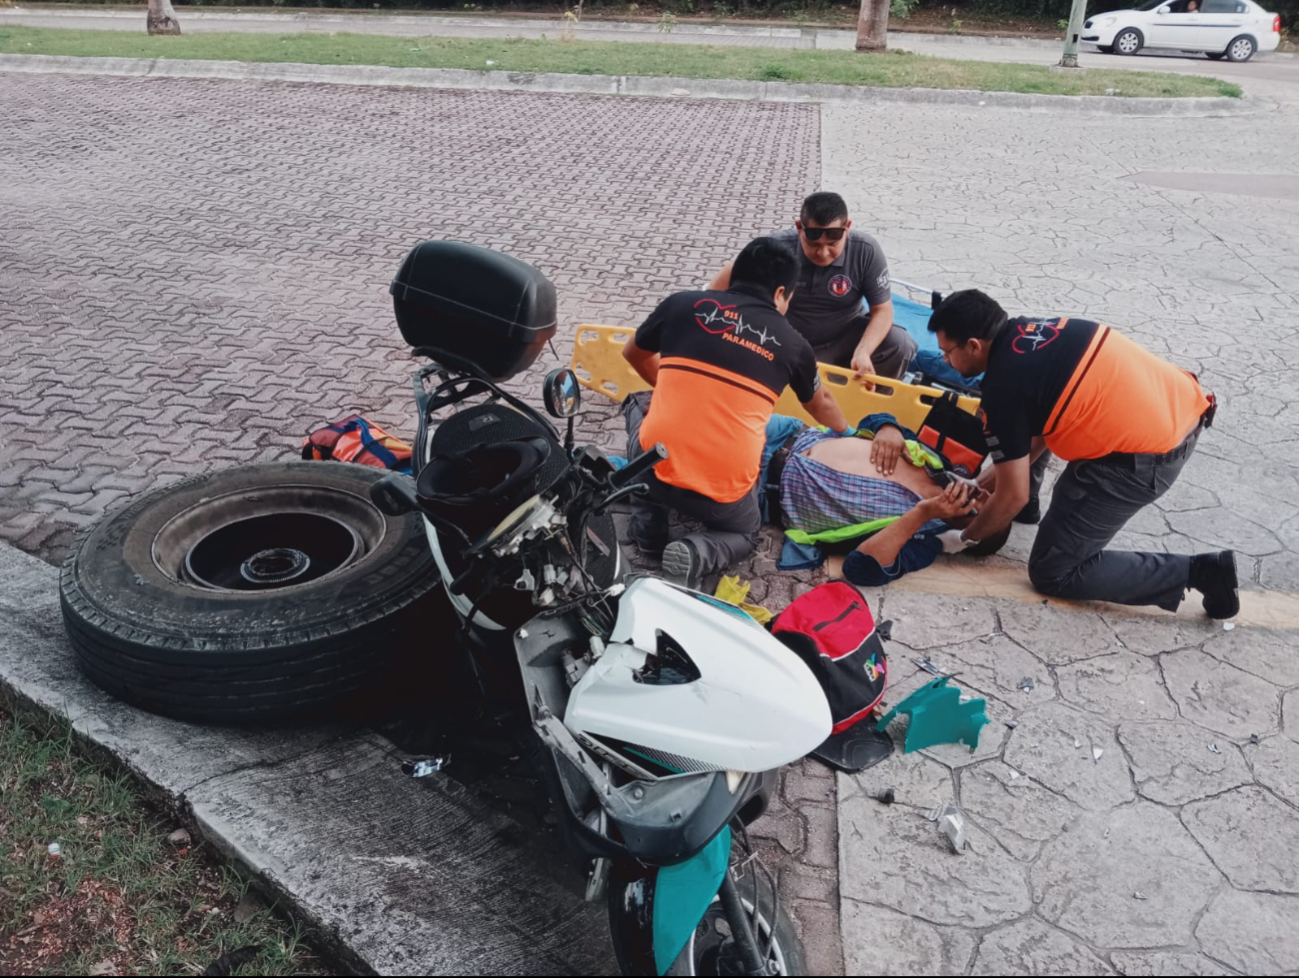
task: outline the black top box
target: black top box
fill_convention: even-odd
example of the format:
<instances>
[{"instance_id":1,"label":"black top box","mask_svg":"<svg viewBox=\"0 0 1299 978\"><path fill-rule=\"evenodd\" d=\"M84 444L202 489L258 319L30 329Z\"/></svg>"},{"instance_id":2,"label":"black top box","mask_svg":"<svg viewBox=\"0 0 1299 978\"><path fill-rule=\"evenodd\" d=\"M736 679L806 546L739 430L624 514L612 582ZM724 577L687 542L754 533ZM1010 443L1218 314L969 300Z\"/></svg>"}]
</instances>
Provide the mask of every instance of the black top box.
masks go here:
<instances>
[{"instance_id":1,"label":"black top box","mask_svg":"<svg viewBox=\"0 0 1299 978\"><path fill-rule=\"evenodd\" d=\"M405 341L444 365L498 381L507 379L529 368L557 329L557 296L553 284L535 267L502 253L457 241L424 241L410 250L390 287L397 322Z\"/></svg>"}]
</instances>

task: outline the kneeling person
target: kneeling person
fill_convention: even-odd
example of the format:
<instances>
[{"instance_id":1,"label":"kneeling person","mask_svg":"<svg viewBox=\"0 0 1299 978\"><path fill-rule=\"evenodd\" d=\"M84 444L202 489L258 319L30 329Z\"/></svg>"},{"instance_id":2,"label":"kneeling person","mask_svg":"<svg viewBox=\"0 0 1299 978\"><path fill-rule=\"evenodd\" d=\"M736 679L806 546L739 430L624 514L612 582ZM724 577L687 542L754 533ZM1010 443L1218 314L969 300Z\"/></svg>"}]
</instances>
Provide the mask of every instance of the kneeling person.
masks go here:
<instances>
[{"instance_id":1,"label":"kneeling person","mask_svg":"<svg viewBox=\"0 0 1299 978\"><path fill-rule=\"evenodd\" d=\"M814 419L846 435L852 431L830 392L822 388L812 348L784 318L797 279L798 258L789 246L771 238L757 238L736 259L727 289L676 293L661 302L624 347L624 357L654 389L647 412L640 418L637 400L627 399L630 458L661 441L670 454L648 478L649 495L633 497L632 539L645 554L662 554L665 575L697 588L703 577L749 554L757 542L761 521L757 489L767 426L775 404L788 385ZM668 544L668 522L671 509L704 524L704 529Z\"/></svg>"}]
</instances>

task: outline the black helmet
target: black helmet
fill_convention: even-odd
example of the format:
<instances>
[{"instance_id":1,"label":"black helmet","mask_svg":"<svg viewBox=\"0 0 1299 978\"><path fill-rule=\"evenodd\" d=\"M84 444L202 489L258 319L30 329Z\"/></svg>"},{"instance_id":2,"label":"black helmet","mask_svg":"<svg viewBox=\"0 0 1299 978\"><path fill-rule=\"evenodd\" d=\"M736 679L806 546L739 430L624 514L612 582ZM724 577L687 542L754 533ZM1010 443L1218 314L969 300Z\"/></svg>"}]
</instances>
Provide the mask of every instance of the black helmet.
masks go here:
<instances>
[{"instance_id":1,"label":"black helmet","mask_svg":"<svg viewBox=\"0 0 1299 978\"><path fill-rule=\"evenodd\" d=\"M551 441L541 437L525 437L491 444L480 444L463 451L440 453L431 456L420 471L416 486L417 496L428 511L463 526L490 519L514 507L540 490L541 470L551 452Z\"/></svg>"}]
</instances>

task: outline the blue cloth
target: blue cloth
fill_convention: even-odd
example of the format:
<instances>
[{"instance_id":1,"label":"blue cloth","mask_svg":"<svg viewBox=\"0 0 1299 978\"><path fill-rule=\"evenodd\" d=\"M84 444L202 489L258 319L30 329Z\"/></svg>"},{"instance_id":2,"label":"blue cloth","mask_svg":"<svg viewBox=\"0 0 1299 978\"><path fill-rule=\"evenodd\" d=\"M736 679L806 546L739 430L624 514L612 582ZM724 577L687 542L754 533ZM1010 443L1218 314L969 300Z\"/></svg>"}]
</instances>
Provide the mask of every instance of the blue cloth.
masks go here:
<instances>
[{"instance_id":1,"label":"blue cloth","mask_svg":"<svg viewBox=\"0 0 1299 978\"><path fill-rule=\"evenodd\" d=\"M622 456L613 455L605 456L608 462L617 470L624 468L628 463L628 459Z\"/></svg>"},{"instance_id":2,"label":"blue cloth","mask_svg":"<svg viewBox=\"0 0 1299 978\"><path fill-rule=\"evenodd\" d=\"M934 381L962 388L978 388L981 378L964 378L946 363L935 335L927 329L933 310L928 306L895 293L893 297L894 323L907 331L917 343L919 348L912 362L913 368L921 371Z\"/></svg>"}]
</instances>

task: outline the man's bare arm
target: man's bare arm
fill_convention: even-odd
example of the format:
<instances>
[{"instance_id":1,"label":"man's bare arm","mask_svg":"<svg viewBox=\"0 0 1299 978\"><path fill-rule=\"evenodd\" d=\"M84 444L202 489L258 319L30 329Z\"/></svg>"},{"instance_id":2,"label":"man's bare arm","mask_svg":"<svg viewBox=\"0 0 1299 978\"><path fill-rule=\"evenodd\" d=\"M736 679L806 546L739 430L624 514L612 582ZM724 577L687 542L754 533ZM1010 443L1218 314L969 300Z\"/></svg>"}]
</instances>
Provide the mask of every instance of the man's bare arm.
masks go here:
<instances>
[{"instance_id":1,"label":"man's bare arm","mask_svg":"<svg viewBox=\"0 0 1299 978\"><path fill-rule=\"evenodd\" d=\"M707 285L705 289L709 290L724 291L730 287L731 272L734 262L727 262Z\"/></svg>"},{"instance_id":2,"label":"man's bare arm","mask_svg":"<svg viewBox=\"0 0 1299 978\"><path fill-rule=\"evenodd\" d=\"M810 401L803 402L803 406L819 424L824 425L834 431L843 432L849 427L849 423L846 419L830 391L824 386L820 386Z\"/></svg>"},{"instance_id":3,"label":"man's bare arm","mask_svg":"<svg viewBox=\"0 0 1299 978\"><path fill-rule=\"evenodd\" d=\"M981 509L980 514L964 532L964 539L971 541L978 541L1001 532L1009 526L1014 516L1019 513L1028 502L1030 491L1029 477L1030 469L1029 456L995 465L995 486L991 497Z\"/></svg>"},{"instance_id":4,"label":"man's bare arm","mask_svg":"<svg viewBox=\"0 0 1299 978\"><path fill-rule=\"evenodd\" d=\"M875 373L873 361L874 353L888 335L894 321L894 309L892 299L884 303L870 307L870 316L862 337L858 344L852 360L852 367L857 373L870 374Z\"/></svg>"},{"instance_id":5,"label":"man's bare arm","mask_svg":"<svg viewBox=\"0 0 1299 978\"><path fill-rule=\"evenodd\" d=\"M659 355L642 349L636 345L634 336L628 340L623 349L623 356L642 378L652 387L656 387L660 359Z\"/></svg>"}]
</instances>

